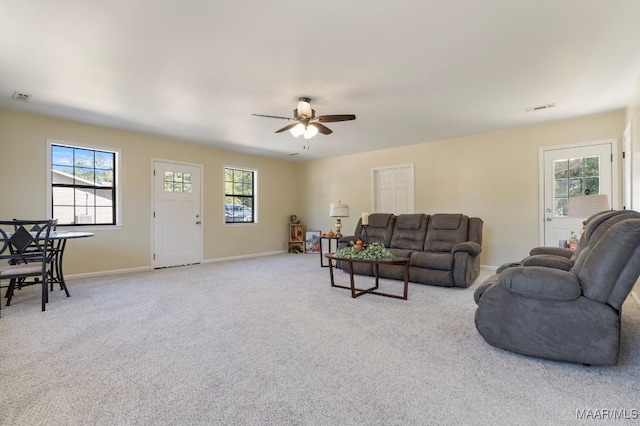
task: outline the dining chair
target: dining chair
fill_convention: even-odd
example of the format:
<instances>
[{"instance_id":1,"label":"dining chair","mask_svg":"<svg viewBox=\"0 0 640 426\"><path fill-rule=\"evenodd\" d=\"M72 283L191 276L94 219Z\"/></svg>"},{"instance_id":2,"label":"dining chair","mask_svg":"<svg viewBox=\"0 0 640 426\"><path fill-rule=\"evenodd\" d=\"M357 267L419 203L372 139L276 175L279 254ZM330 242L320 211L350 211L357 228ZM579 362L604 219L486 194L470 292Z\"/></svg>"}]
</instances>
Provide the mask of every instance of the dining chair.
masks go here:
<instances>
[{"instance_id":1,"label":"dining chair","mask_svg":"<svg viewBox=\"0 0 640 426\"><path fill-rule=\"evenodd\" d=\"M6 292L7 306L9 306L18 281L21 285L40 284L42 288L42 311L45 311L45 306L48 299L48 287L50 260L49 253L51 249L50 240L50 234L53 224L53 220L13 220L9 221L0 221L0 284L5 280L9 281ZM26 282L25 278L35 278L30 282Z\"/></svg>"},{"instance_id":2,"label":"dining chair","mask_svg":"<svg viewBox=\"0 0 640 426\"><path fill-rule=\"evenodd\" d=\"M58 282L61 290L64 290L68 298L70 295L68 289L64 281L59 278L61 274L59 268L58 256L61 256L61 244L63 244L63 240L57 240L54 238L49 238L49 246L47 252L49 267L49 277L50 291L53 291L55 282ZM40 280L36 277L33 279L37 282L26 283L26 278L17 281L17 288L19 289L26 285L37 284ZM57 230L58 219L52 219L51 232L55 233ZM30 231L33 232L39 231L40 227L37 223L31 226ZM17 221L21 219L13 218L13 221ZM33 248L37 251L37 246Z\"/></svg>"}]
</instances>

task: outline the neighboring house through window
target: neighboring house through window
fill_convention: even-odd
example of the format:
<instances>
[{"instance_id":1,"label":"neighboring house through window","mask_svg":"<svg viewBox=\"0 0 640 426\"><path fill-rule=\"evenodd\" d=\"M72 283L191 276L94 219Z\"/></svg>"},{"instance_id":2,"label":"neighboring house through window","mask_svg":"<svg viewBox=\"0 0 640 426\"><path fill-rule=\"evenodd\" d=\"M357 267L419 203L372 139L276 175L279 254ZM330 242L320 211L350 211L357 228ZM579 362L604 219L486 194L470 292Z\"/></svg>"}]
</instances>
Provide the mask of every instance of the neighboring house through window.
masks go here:
<instances>
[{"instance_id":1,"label":"neighboring house through window","mask_svg":"<svg viewBox=\"0 0 640 426\"><path fill-rule=\"evenodd\" d=\"M256 203L257 189L257 171L243 168L225 166L224 171L224 190L225 196L224 211L225 223L257 223L257 207Z\"/></svg>"},{"instance_id":2,"label":"neighboring house through window","mask_svg":"<svg viewBox=\"0 0 640 426\"><path fill-rule=\"evenodd\" d=\"M48 171L50 179L50 193L48 199L47 207L52 217L58 220L58 225L84 226L89 225L117 225L119 216L118 193L119 151L86 146L79 146L57 141L48 140Z\"/></svg>"}]
</instances>

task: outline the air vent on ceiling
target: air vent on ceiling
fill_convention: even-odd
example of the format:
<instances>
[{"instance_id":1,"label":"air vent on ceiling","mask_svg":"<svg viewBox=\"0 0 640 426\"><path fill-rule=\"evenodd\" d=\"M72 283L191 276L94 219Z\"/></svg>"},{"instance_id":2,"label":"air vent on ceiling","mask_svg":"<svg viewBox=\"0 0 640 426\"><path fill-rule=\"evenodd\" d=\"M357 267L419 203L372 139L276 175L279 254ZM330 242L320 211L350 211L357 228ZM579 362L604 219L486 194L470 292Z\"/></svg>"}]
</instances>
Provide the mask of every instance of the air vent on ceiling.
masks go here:
<instances>
[{"instance_id":1,"label":"air vent on ceiling","mask_svg":"<svg viewBox=\"0 0 640 426\"><path fill-rule=\"evenodd\" d=\"M528 112L536 111L541 110L547 109L551 108L555 106L555 103L549 103L551 104L547 104L533 107L525 108L525 111Z\"/></svg>"},{"instance_id":2,"label":"air vent on ceiling","mask_svg":"<svg viewBox=\"0 0 640 426\"><path fill-rule=\"evenodd\" d=\"M23 92L15 91L14 92L12 98L14 100L24 102L29 102L30 98L31 100L31 95Z\"/></svg>"}]
</instances>

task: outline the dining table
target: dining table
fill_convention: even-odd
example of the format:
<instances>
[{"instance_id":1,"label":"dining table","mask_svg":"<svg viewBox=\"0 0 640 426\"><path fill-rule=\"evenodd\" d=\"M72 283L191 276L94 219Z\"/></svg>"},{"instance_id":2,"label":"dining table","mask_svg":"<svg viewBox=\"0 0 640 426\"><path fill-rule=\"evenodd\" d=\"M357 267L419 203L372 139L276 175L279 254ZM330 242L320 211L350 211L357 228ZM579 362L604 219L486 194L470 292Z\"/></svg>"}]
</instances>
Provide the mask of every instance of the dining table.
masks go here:
<instances>
[{"instance_id":1,"label":"dining table","mask_svg":"<svg viewBox=\"0 0 640 426\"><path fill-rule=\"evenodd\" d=\"M91 232L81 231L75 231L57 230L50 232L49 238L52 243L51 261L50 263L51 267L50 271L49 280L51 284L51 290L53 290L54 283L58 283L65 292L67 296L70 296L64 277L63 268L63 261L67 240L93 237L95 235Z\"/></svg>"}]
</instances>

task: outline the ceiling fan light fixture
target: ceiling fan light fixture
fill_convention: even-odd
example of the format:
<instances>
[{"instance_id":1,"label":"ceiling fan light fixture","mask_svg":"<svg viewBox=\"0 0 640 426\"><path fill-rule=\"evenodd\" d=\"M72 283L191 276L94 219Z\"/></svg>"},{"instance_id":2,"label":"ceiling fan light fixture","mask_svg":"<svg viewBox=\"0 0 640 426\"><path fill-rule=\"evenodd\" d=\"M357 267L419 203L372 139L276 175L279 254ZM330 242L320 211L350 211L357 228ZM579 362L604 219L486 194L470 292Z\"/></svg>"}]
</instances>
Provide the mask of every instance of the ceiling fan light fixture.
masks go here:
<instances>
[{"instance_id":1,"label":"ceiling fan light fixture","mask_svg":"<svg viewBox=\"0 0 640 426\"><path fill-rule=\"evenodd\" d=\"M295 137L297 137L303 135L305 132L305 127L302 123L298 123L297 125L290 129L290 133Z\"/></svg>"},{"instance_id":2,"label":"ceiling fan light fixture","mask_svg":"<svg viewBox=\"0 0 640 426\"><path fill-rule=\"evenodd\" d=\"M299 100L297 108L297 112L299 116L302 116L307 118L311 118L313 114L312 115L312 111L310 103L310 98L302 97L300 97Z\"/></svg>"},{"instance_id":3,"label":"ceiling fan light fixture","mask_svg":"<svg viewBox=\"0 0 640 426\"><path fill-rule=\"evenodd\" d=\"M318 129L317 127L313 125L308 125L304 133L304 138L306 139L310 139L316 135L318 134Z\"/></svg>"}]
</instances>

